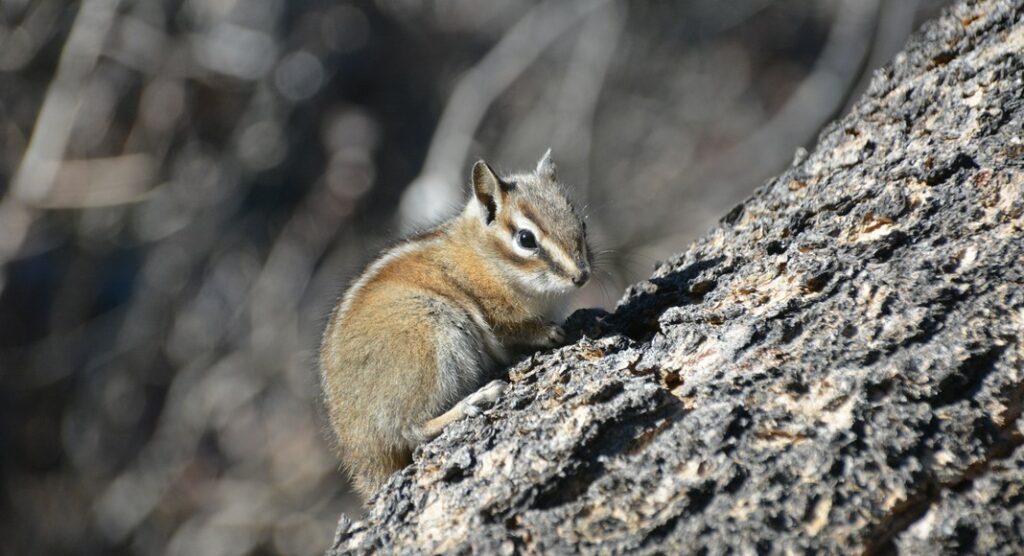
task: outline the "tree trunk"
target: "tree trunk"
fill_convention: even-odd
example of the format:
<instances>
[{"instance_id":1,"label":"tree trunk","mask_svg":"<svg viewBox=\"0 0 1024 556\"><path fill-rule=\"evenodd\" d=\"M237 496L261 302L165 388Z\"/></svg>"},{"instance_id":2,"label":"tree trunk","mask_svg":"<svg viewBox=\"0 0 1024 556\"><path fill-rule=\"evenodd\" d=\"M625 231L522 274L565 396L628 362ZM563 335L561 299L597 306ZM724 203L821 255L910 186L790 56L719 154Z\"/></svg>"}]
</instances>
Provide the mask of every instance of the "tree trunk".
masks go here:
<instances>
[{"instance_id":1,"label":"tree trunk","mask_svg":"<svg viewBox=\"0 0 1024 556\"><path fill-rule=\"evenodd\" d=\"M1024 166L1024 0L987 0L960 4L919 33L891 65L877 72L867 93L846 116L823 131L816 150L758 190L682 254L659 266L650 280L631 286L613 313L578 311L567 324L574 344L533 356L510 369L510 387L494 409L449 427L442 436L417 451L414 464L391 478L358 523L342 518L333 552L522 552L850 553L962 551L991 554L1024 552Z\"/></svg>"}]
</instances>

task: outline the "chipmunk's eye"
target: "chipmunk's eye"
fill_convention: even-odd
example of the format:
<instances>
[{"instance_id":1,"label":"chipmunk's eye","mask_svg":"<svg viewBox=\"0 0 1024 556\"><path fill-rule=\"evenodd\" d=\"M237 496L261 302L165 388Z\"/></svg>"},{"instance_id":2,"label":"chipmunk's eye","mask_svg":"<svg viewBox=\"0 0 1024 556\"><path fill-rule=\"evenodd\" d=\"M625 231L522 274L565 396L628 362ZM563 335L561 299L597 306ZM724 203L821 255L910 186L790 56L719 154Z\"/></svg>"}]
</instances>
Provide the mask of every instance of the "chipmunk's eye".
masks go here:
<instances>
[{"instance_id":1,"label":"chipmunk's eye","mask_svg":"<svg viewBox=\"0 0 1024 556\"><path fill-rule=\"evenodd\" d=\"M532 250L537 248L537 244L535 236L530 230L525 229L521 229L516 232L515 238L518 245L523 248Z\"/></svg>"}]
</instances>

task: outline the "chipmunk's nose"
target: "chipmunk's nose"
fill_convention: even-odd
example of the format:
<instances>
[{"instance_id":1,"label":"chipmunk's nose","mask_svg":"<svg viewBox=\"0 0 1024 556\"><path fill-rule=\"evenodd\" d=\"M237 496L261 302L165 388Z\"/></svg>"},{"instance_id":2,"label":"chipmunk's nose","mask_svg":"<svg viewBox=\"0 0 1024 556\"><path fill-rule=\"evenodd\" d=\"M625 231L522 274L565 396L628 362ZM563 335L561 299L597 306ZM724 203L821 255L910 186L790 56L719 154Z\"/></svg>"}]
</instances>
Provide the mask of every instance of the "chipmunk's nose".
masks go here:
<instances>
[{"instance_id":1,"label":"chipmunk's nose","mask_svg":"<svg viewBox=\"0 0 1024 556\"><path fill-rule=\"evenodd\" d=\"M590 274L588 268L582 268L577 275L573 277L572 281L575 286L580 287L587 283L589 279Z\"/></svg>"}]
</instances>

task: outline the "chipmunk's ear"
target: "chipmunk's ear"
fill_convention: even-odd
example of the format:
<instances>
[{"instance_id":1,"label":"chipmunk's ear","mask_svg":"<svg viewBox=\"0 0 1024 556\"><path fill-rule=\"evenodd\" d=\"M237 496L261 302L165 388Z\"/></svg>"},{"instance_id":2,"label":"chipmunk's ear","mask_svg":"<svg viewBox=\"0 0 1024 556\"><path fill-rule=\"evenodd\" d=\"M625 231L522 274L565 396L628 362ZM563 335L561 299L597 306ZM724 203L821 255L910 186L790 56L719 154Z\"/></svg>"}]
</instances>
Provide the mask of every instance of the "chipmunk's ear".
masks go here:
<instances>
[{"instance_id":1,"label":"chipmunk's ear","mask_svg":"<svg viewBox=\"0 0 1024 556\"><path fill-rule=\"evenodd\" d=\"M472 179L474 198L485 224L493 222L498 211L500 211L504 200L504 194L511 190L512 186L502 181L488 164L481 159L473 165Z\"/></svg>"},{"instance_id":2,"label":"chipmunk's ear","mask_svg":"<svg viewBox=\"0 0 1024 556\"><path fill-rule=\"evenodd\" d=\"M553 181L557 180L557 169L552 159L552 152L550 146L538 162L536 168L536 173L537 175Z\"/></svg>"}]
</instances>

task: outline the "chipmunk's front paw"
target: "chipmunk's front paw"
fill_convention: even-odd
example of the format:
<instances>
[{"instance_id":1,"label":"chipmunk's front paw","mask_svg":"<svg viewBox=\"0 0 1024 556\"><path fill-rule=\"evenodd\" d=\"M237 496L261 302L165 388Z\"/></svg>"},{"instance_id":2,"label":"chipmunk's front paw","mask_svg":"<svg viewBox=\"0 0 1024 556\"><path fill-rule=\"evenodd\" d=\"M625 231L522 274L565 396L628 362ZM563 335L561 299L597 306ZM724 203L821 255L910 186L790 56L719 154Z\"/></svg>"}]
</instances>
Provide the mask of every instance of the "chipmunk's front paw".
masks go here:
<instances>
[{"instance_id":1,"label":"chipmunk's front paw","mask_svg":"<svg viewBox=\"0 0 1024 556\"><path fill-rule=\"evenodd\" d=\"M562 327L553 323L549 323L544 330L544 336L540 343L542 348L550 348L564 344L566 339L566 333Z\"/></svg>"},{"instance_id":2,"label":"chipmunk's front paw","mask_svg":"<svg viewBox=\"0 0 1024 556\"><path fill-rule=\"evenodd\" d=\"M483 409L495 403L508 385L507 381L499 380L494 380L479 389L465 398L460 403L463 407L463 411L466 416L472 417L480 414Z\"/></svg>"}]
</instances>

